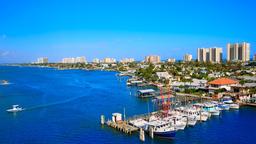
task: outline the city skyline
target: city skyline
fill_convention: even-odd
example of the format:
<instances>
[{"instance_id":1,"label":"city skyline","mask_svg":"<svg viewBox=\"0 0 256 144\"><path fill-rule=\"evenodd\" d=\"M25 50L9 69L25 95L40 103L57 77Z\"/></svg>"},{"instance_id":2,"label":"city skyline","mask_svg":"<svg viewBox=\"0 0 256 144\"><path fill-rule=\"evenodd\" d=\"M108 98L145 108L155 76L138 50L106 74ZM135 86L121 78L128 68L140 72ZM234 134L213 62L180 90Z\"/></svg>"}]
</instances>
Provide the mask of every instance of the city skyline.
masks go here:
<instances>
[{"instance_id":1,"label":"city skyline","mask_svg":"<svg viewBox=\"0 0 256 144\"><path fill-rule=\"evenodd\" d=\"M250 59L256 52L254 46L256 45L255 40L256 34L253 33L256 22L254 16L255 11L253 6L255 2L249 0L237 2L229 0L224 2L219 0L212 2L204 2L197 0L192 2L175 0L170 2L165 0L155 3L151 1L131 1L128 3L112 0L107 2L103 2L96 1L92 2L84 1L46 1L42 2L24 1L1 1L0 17L1 21L0 26L0 63L31 62L35 60L39 57L48 57L50 61L56 62L65 57L75 57L78 55L85 55L89 62L94 58L114 57L120 59L127 57L132 57L137 60L141 60L148 55L160 55L162 60L172 57L178 60L182 60L184 53L189 53L196 57L196 49L202 47L221 47L225 49L227 43L246 42L251 43L251 48ZM226 51L223 49L223 59L226 59Z\"/></svg>"}]
</instances>

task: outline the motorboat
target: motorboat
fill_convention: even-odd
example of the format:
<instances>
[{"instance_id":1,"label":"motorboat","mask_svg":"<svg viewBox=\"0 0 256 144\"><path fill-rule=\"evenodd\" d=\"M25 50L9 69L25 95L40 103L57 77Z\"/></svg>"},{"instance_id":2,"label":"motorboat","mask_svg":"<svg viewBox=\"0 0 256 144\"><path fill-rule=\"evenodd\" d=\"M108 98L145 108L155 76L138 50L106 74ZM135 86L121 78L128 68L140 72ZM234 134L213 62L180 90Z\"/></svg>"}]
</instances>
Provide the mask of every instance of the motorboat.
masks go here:
<instances>
[{"instance_id":1,"label":"motorboat","mask_svg":"<svg viewBox=\"0 0 256 144\"><path fill-rule=\"evenodd\" d=\"M207 119L211 117L211 113L206 111L206 110L203 109L204 105L204 104L201 103L197 103L193 105L194 108L195 106L195 108L198 112L197 120L200 121L207 121Z\"/></svg>"},{"instance_id":2,"label":"motorboat","mask_svg":"<svg viewBox=\"0 0 256 144\"><path fill-rule=\"evenodd\" d=\"M216 108L218 107L214 104L210 103L205 103L203 107L204 110L210 113L212 114L210 115L218 116L220 114L220 110Z\"/></svg>"},{"instance_id":3,"label":"motorboat","mask_svg":"<svg viewBox=\"0 0 256 144\"><path fill-rule=\"evenodd\" d=\"M181 114L180 115L176 115L168 117L167 119L170 119L168 121L172 123L174 127L178 130L184 130L188 122L188 119Z\"/></svg>"},{"instance_id":4,"label":"motorboat","mask_svg":"<svg viewBox=\"0 0 256 144\"><path fill-rule=\"evenodd\" d=\"M231 109L239 109L240 105L239 107L239 104L234 103L229 105Z\"/></svg>"},{"instance_id":5,"label":"motorboat","mask_svg":"<svg viewBox=\"0 0 256 144\"><path fill-rule=\"evenodd\" d=\"M12 112L13 113L18 112L24 110L23 108L19 107L19 105L13 105L11 109L7 109L6 111L8 112Z\"/></svg>"},{"instance_id":6,"label":"motorboat","mask_svg":"<svg viewBox=\"0 0 256 144\"><path fill-rule=\"evenodd\" d=\"M226 104L232 104L233 102L232 98L229 96L225 96L222 98L222 102Z\"/></svg>"},{"instance_id":7,"label":"motorboat","mask_svg":"<svg viewBox=\"0 0 256 144\"><path fill-rule=\"evenodd\" d=\"M172 126L172 124L166 121L162 120L158 120L154 121L148 122L147 126L145 128L146 131L149 132L151 127L151 129L153 130L154 137L155 136L162 138L168 139L172 139L174 138L176 134L176 130L174 126Z\"/></svg>"},{"instance_id":8,"label":"motorboat","mask_svg":"<svg viewBox=\"0 0 256 144\"><path fill-rule=\"evenodd\" d=\"M1 85L6 85L11 84L6 80L2 80L1 83Z\"/></svg>"},{"instance_id":9,"label":"motorboat","mask_svg":"<svg viewBox=\"0 0 256 144\"><path fill-rule=\"evenodd\" d=\"M187 125L192 126L194 126L196 124L197 120L197 111L195 109L187 107L186 108L182 107L178 107L180 108L176 108L175 111L179 112L181 115L187 119Z\"/></svg>"},{"instance_id":10,"label":"motorboat","mask_svg":"<svg viewBox=\"0 0 256 144\"><path fill-rule=\"evenodd\" d=\"M222 110L229 110L230 109L230 105L228 104L226 104L222 102L218 104L218 107Z\"/></svg>"}]
</instances>

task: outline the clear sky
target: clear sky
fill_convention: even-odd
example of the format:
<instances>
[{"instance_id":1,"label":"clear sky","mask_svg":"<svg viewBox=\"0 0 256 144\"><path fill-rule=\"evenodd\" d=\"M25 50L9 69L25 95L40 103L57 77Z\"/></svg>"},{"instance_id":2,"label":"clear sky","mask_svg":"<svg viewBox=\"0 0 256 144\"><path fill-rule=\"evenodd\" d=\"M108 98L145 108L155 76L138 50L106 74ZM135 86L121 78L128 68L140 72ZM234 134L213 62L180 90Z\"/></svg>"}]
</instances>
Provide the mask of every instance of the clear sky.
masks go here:
<instances>
[{"instance_id":1,"label":"clear sky","mask_svg":"<svg viewBox=\"0 0 256 144\"><path fill-rule=\"evenodd\" d=\"M125 57L133 57L138 60L142 60L146 55L153 54L160 55L162 59L173 57L179 59L186 53L191 53L195 59L197 48L217 46L223 48L224 56L226 58L226 43L231 42L241 42L245 41L251 43L251 56L256 52L255 48L256 44L256 1L252 0L100 0L13 0L0 0L0 63L13 62L30 62L34 61L39 57L49 57L49 61L59 61L64 57L86 56L89 61L94 58L113 57L119 59Z\"/></svg>"}]
</instances>

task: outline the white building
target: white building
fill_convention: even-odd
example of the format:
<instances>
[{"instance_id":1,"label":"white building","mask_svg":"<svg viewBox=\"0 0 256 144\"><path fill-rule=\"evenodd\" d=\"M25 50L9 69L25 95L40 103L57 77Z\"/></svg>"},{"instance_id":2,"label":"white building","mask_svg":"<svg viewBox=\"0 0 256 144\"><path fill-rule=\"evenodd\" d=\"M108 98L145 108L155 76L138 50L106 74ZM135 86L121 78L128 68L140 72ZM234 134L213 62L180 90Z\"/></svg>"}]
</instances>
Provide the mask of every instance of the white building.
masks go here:
<instances>
[{"instance_id":1,"label":"white building","mask_svg":"<svg viewBox=\"0 0 256 144\"><path fill-rule=\"evenodd\" d=\"M42 57L37 59L37 63L40 64L48 63L48 58L46 57Z\"/></svg>"},{"instance_id":2,"label":"white building","mask_svg":"<svg viewBox=\"0 0 256 144\"><path fill-rule=\"evenodd\" d=\"M83 55L82 57L76 57L75 59L75 63L87 63L86 59Z\"/></svg>"},{"instance_id":3,"label":"white building","mask_svg":"<svg viewBox=\"0 0 256 144\"><path fill-rule=\"evenodd\" d=\"M104 58L102 62L105 63L109 64L114 63L116 63L116 59L112 58Z\"/></svg>"},{"instance_id":4,"label":"white building","mask_svg":"<svg viewBox=\"0 0 256 144\"><path fill-rule=\"evenodd\" d=\"M94 58L93 61L93 63L100 63L100 59L96 58Z\"/></svg>"},{"instance_id":5,"label":"white building","mask_svg":"<svg viewBox=\"0 0 256 144\"><path fill-rule=\"evenodd\" d=\"M237 43L233 44L228 43L227 46L227 61L244 61L242 62L249 61L250 59L250 44L245 42L241 43Z\"/></svg>"},{"instance_id":6,"label":"white building","mask_svg":"<svg viewBox=\"0 0 256 144\"><path fill-rule=\"evenodd\" d=\"M62 61L62 63L75 63L75 58L63 58Z\"/></svg>"},{"instance_id":7,"label":"white building","mask_svg":"<svg viewBox=\"0 0 256 144\"><path fill-rule=\"evenodd\" d=\"M183 58L184 62L190 62L192 59L192 55L190 54L185 54Z\"/></svg>"},{"instance_id":8,"label":"white building","mask_svg":"<svg viewBox=\"0 0 256 144\"><path fill-rule=\"evenodd\" d=\"M86 58L84 57L78 57L74 58L64 58L62 59L62 63L71 63L69 64L76 63L87 63Z\"/></svg>"},{"instance_id":9,"label":"white building","mask_svg":"<svg viewBox=\"0 0 256 144\"><path fill-rule=\"evenodd\" d=\"M125 58L119 61L122 63L131 63L135 61L135 59L133 58Z\"/></svg>"},{"instance_id":10,"label":"white building","mask_svg":"<svg viewBox=\"0 0 256 144\"><path fill-rule=\"evenodd\" d=\"M176 61L176 59L174 58L171 58L167 59L167 62L171 63L175 63Z\"/></svg>"},{"instance_id":11,"label":"white building","mask_svg":"<svg viewBox=\"0 0 256 144\"><path fill-rule=\"evenodd\" d=\"M153 64L160 63L161 62L160 58L161 57L156 55L152 55L150 56L146 56L145 59L145 63L155 63Z\"/></svg>"},{"instance_id":12,"label":"white building","mask_svg":"<svg viewBox=\"0 0 256 144\"><path fill-rule=\"evenodd\" d=\"M214 48L198 48L197 52L197 56L198 62L205 62L220 63L222 60L222 48L212 47Z\"/></svg>"}]
</instances>

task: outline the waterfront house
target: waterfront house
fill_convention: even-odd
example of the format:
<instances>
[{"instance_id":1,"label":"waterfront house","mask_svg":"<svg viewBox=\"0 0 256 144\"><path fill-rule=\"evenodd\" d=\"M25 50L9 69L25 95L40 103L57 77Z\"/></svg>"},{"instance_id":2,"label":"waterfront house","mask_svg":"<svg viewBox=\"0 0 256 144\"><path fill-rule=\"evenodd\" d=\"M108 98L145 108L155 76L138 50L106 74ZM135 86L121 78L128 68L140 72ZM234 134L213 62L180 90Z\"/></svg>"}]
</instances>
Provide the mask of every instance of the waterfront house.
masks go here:
<instances>
[{"instance_id":1,"label":"waterfront house","mask_svg":"<svg viewBox=\"0 0 256 144\"><path fill-rule=\"evenodd\" d=\"M240 83L236 80L234 80L229 78L221 77L223 78L219 78L212 81L208 82L209 88L209 92L212 93L216 90L219 89L225 89L227 91L231 91L231 87L233 84L233 86L238 84Z\"/></svg>"},{"instance_id":2,"label":"waterfront house","mask_svg":"<svg viewBox=\"0 0 256 144\"><path fill-rule=\"evenodd\" d=\"M235 93L245 94L249 94L250 91L248 91L252 88L256 87L256 83L244 83L243 85L239 84L233 85L231 85L231 91Z\"/></svg>"},{"instance_id":3,"label":"waterfront house","mask_svg":"<svg viewBox=\"0 0 256 144\"><path fill-rule=\"evenodd\" d=\"M182 91L185 89L183 88L188 89L205 89L207 82L207 80L203 80L202 78L202 80L198 79L192 79L192 81L190 82L173 82L172 85L174 90L177 91Z\"/></svg>"}]
</instances>

